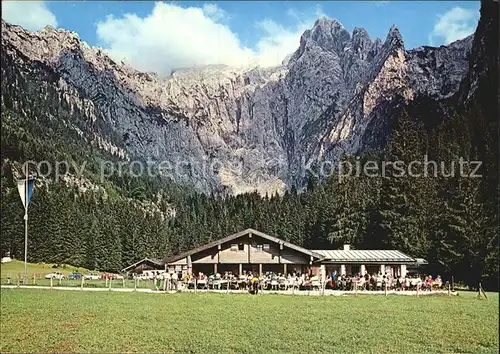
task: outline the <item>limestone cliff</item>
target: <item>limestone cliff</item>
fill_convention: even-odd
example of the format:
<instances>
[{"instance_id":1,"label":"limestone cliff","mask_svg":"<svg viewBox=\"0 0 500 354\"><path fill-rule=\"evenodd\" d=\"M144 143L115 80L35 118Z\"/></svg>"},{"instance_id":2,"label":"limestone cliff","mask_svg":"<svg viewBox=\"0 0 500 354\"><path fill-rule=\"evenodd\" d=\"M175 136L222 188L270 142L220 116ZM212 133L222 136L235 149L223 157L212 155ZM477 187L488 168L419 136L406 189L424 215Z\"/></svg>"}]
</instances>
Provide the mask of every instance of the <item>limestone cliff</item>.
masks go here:
<instances>
[{"instance_id":1,"label":"limestone cliff","mask_svg":"<svg viewBox=\"0 0 500 354\"><path fill-rule=\"evenodd\" d=\"M235 69L223 66L210 66L199 69L181 69L164 79L150 73L141 73L108 57L102 49L90 47L73 33L48 27L38 32L30 32L2 21L2 83L14 90L19 80L32 80L34 85L52 85L67 102L83 108L93 128L80 134L83 141L93 141L97 147L110 151L126 160L139 159L157 162L167 161L171 168L167 174L177 182L193 184L202 191L223 190L235 193L257 190L262 193L280 191L293 184L300 187L304 185L308 166L318 166L325 161L335 162L343 153L358 154L369 148L382 148L390 138L386 128L398 103L424 96L439 100L455 94L468 70L468 56L472 43L472 36L445 46L405 50L403 40L396 27L391 28L385 40L372 40L364 29L358 27L351 33L335 20L318 19L311 30L305 31L295 52L276 68ZM6 70L11 65L17 70Z\"/></svg>"}]
</instances>

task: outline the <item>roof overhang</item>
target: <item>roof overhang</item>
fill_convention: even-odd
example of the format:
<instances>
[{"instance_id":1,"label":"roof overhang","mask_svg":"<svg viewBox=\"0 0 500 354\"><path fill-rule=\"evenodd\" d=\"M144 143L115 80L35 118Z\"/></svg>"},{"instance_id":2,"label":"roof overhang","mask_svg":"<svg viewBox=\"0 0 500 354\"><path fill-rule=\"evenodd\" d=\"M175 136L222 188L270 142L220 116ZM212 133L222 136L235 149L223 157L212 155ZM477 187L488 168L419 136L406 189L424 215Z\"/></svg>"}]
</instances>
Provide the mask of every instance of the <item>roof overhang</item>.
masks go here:
<instances>
[{"instance_id":1,"label":"roof overhang","mask_svg":"<svg viewBox=\"0 0 500 354\"><path fill-rule=\"evenodd\" d=\"M197 253L204 251L231 241L241 237L248 234L255 235L268 240L276 243L281 244L286 247L307 255L311 257L312 261L321 259L323 257L321 255L315 252L305 248L296 245L278 238L253 229L249 228L221 239L211 242L201 246L179 254L167 258L165 263L169 264Z\"/></svg>"},{"instance_id":2,"label":"roof overhang","mask_svg":"<svg viewBox=\"0 0 500 354\"><path fill-rule=\"evenodd\" d=\"M120 271L125 272L126 272L138 266L139 264L144 263L150 263L159 267L163 267L165 264L163 261L151 259L149 258L145 258L133 264L128 266Z\"/></svg>"},{"instance_id":3,"label":"roof overhang","mask_svg":"<svg viewBox=\"0 0 500 354\"><path fill-rule=\"evenodd\" d=\"M418 267L426 265L428 265L428 261L422 258L415 258L415 262L412 263L411 266Z\"/></svg>"}]
</instances>

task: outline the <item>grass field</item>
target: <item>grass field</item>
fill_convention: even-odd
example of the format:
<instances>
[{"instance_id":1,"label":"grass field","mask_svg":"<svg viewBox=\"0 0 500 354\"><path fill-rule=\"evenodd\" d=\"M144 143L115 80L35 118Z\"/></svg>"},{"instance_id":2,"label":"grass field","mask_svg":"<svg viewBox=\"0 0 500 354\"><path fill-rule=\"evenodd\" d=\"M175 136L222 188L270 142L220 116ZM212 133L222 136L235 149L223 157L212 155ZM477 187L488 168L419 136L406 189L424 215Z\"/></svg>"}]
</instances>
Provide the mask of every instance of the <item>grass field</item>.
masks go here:
<instances>
[{"instance_id":1,"label":"grass field","mask_svg":"<svg viewBox=\"0 0 500 354\"><path fill-rule=\"evenodd\" d=\"M37 277L42 276L42 278L45 274L55 272L60 272L66 276L74 272L79 272L85 274L90 271L81 267L77 267L69 265L62 265L54 269L54 264L44 263L28 263L27 266L28 273L28 277L30 281L35 273ZM5 279L10 275L12 282L15 282L18 275L22 278L24 275L24 262L19 260L13 260L7 263L1 264L0 271L2 280L2 284L5 283Z\"/></svg>"},{"instance_id":2,"label":"grass field","mask_svg":"<svg viewBox=\"0 0 500 354\"><path fill-rule=\"evenodd\" d=\"M447 352L497 353L499 321L498 294L489 293L489 300L477 300L474 293L461 293L457 296L430 296L417 298L412 296L327 296L323 297L305 296L193 293L171 294L123 293L108 292L101 293L27 289L5 289L1 290L1 352L116 352L279 353L347 352L354 353L439 353Z\"/></svg>"},{"instance_id":3,"label":"grass field","mask_svg":"<svg viewBox=\"0 0 500 354\"><path fill-rule=\"evenodd\" d=\"M56 272L61 272L66 276L74 272L78 272L84 275L90 272L88 269L69 265L60 266L54 269L53 264L43 263L28 263L28 285L32 285L51 286L51 280L44 278L45 274ZM0 284L5 285L9 284L16 285L18 281L22 284L24 273L24 262L17 260L12 261L1 265L0 270ZM81 280L65 278L61 280L53 279L52 284L55 287L61 286L68 287L81 287ZM123 280L113 280L111 284L113 288L134 288L134 280L128 279ZM109 283L104 280L85 280L84 287L102 288L109 287ZM152 289L156 288L153 280L140 280L137 284L138 288ZM10 282L6 279L11 276ZM96 271L92 273L102 273ZM35 279L32 278L35 273Z\"/></svg>"}]
</instances>

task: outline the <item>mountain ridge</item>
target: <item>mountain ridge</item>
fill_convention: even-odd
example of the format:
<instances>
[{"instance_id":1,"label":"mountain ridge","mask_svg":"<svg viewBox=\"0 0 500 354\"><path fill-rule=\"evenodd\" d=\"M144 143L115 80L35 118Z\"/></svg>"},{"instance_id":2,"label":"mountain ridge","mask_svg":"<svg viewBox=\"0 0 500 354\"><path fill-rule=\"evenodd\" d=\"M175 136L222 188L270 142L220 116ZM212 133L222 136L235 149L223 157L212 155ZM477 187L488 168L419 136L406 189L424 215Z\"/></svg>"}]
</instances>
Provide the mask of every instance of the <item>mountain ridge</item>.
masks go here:
<instances>
[{"instance_id":1,"label":"mountain ridge","mask_svg":"<svg viewBox=\"0 0 500 354\"><path fill-rule=\"evenodd\" d=\"M325 160L335 164L342 154L355 155L372 148L382 149L390 137L386 127L402 98L406 102L421 94L437 100L454 95L467 71L467 57L472 41L472 36L447 46L417 48L406 52L401 34L393 25L384 42L376 38L373 43L365 29L357 28L351 34L336 20L318 19L312 29L304 31L298 48L285 65L277 67L244 69L218 66L174 71L170 77L161 78L151 73L142 73L112 59L101 49L89 46L72 32L47 28L38 32L30 32L2 21L2 48L12 64L28 66L35 62L43 63L49 71L60 78L58 91L72 86L90 106L89 119L94 122L99 114L106 123L106 134L116 136L113 142L93 135L90 140L99 139L131 160L136 158L188 165L188 170L171 176L175 182L194 185L197 189L206 192L221 190L234 194L257 190L262 194L280 192L293 185L304 187L310 166L320 166Z\"/></svg>"}]
</instances>

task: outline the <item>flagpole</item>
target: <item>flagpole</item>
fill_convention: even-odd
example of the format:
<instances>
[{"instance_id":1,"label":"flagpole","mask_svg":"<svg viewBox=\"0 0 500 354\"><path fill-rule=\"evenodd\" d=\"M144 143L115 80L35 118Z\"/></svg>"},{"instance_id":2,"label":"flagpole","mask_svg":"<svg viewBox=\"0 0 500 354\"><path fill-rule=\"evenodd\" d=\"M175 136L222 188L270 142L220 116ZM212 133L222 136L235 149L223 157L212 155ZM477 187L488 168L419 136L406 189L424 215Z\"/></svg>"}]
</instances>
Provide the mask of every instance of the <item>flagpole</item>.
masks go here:
<instances>
[{"instance_id":1,"label":"flagpole","mask_svg":"<svg viewBox=\"0 0 500 354\"><path fill-rule=\"evenodd\" d=\"M24 265L24 282L27 283L27 257L28 243L27 245L28 239L28 191L29 187L28 182L28 164L26 164L25 188L25 217L24 215L25 223L25 240Z\"/></svg>"}]
</instances>

